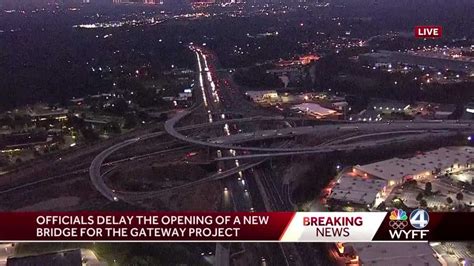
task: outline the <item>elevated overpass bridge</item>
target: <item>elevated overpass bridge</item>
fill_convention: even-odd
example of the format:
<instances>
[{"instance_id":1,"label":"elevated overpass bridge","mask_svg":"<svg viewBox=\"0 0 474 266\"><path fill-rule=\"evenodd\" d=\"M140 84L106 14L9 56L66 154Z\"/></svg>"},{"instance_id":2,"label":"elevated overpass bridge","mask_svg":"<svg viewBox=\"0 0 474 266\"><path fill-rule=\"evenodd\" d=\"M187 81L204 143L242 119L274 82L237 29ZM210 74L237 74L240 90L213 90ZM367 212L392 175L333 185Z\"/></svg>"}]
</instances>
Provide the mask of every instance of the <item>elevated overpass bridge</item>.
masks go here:
<instances>
[{"instance_id":1,"label":"elevated overpass bridge","mask_svg":"<svg viewBox=\"0 0 474 266\"><path fill-rule=\"evenodd\" d=\"M428 133L432 131L436 132L442 130L470 133L474 132L474 124L469 121L407 121L385 122L349 122L345 121L339 124L334 124L314 126L309 126L285 128L274 130L263 130L250 133L242 133L226 136L202 140L183 134L174 127L181 119L190 114L190 111L183 111L165 122L165 131L172 136L182 141L199 146L221 149L225 149L242 150L260 152L291 152L320 151L322 147L298 147L294 148L284 147L268 148L264 147L246 146L236 145L236 144L248 142L308 135L316 135L324 133L328 134L340 132L345 132L356 131L383 134L390 134L394 132L403 133L403 132ZM288 118L282 117L253 117L247 118L218 121L221 123L233 123L259 121L265 120L270 121L284 121ZM206 127L205 123L195 127ZM211 123L206 126L210 126L216 123Z\"/></svg>"}]
</instances>

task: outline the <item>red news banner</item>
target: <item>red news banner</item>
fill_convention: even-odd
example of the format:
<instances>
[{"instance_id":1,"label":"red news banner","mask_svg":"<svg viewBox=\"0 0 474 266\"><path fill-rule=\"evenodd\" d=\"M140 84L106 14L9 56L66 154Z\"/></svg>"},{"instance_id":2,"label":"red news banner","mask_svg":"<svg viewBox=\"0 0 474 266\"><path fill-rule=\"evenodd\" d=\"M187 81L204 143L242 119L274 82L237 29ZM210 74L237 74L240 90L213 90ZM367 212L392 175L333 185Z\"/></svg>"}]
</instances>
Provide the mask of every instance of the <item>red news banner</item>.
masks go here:
<instances>
[{"instance_id":1,"label":"red news banner","mask_svg":"<svg viewBox=\"0 0 474 266\"><path fill-rule=\"evenodd\" d=\"M378 241L423 241L474 240L473 230L470 230L473 217L472 213L429 213L423 209L408 211L397 209L388 212L292 212L246 213L172 212L46 212L24 213L0 213L0 242L65 241L205 241L241 242L245 241L300 242L346 242L357 241L361 242Z\"/></svg>"},{"instance_id":2,"label":"red news banner","mask_svg":"<svg viewBox=\"0 0 474 266\"><path fill-rule=\"evenodd\" d=\"M243 241L278 240L294 213L267 213L263 214L249 213L204 213L182 212L178 213L160 212L50 212L46 213L0 213L0 241L195 241L199 240L206 241L223 241L234 240Z\"/></svg>"}]
</instances>

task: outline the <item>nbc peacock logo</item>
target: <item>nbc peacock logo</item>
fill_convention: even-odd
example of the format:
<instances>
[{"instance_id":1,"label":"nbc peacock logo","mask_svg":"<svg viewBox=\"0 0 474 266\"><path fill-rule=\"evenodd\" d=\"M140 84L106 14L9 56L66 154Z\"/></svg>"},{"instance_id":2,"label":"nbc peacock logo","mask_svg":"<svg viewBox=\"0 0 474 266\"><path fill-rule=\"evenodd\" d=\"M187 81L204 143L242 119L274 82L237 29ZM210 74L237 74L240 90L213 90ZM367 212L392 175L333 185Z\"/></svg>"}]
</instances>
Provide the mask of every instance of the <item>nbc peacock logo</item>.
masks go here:
<instances>
[{"instance_id":1,"label":"nbc peacock logo","mask_svg":"<svg viewBox=\"0 0 474 266\"><path fill-rule=\"evenodd\" d=\"M408 217L405 211L401 209L395 209L391 211L389 219L390 219L389 224L393 229L404 229L408 224Z\"/></svg>"}]
</instances>

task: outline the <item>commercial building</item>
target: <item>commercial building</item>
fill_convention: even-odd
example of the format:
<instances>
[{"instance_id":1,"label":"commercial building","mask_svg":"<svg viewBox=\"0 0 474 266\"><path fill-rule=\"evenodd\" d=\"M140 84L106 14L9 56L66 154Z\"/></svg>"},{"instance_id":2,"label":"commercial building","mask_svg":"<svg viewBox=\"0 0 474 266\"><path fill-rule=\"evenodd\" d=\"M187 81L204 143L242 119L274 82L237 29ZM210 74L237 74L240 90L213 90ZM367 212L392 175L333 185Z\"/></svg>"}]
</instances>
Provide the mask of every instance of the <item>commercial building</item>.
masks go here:
<instances>
[{"instance_id":1,"label":"commercial building","mask_svg":"<svg viewBox=\"0 0 474 266\"><path fill-rule=\"evenodd\" d=\"M331 190L331 193L328 199L331 204L348 205L354 206L355 205L364 208L369 208L379 205L382 194L385 190L387 183L385 180L373 179L365 178L351 174L343 174Z\"/></svg>"},{"instance_id":2,"label":"commercial building","mask_svg":"<svg viewBox=\"0 0 474 266\"><path fill-rule=\"evenodd\" d=\"M321 105L314 103L301 103L303 104L296 105L291 108L291 109L298 110L314 117L319 118L336 117L341 114L334 110L323 107Z\"/></svg>"},{"instance_id":3,"label":"commercial building","mask_svg":"<svg viewBox=\"0 0 474 266\"><path fill-rule=\"evenodd\" d=\"M405 181L411 179L417 179L431 175L431 171L428 167L414 163L407 159L394 158L387 160L364 165L357 165L353 167L353 172L361 176L367 177L376 178L387 181L388 185L392 186L403 183Z\"/></svg>"},{"instance_id":4,"label":"commercial building","mask_svg":"<svg viewBox=\"0 0 474 266\"><path fill-rule=\"evenodd\" d=\"M27 149L45 147L49 145L53 145L54 144L52 136L51 138L46 131L41 131L37 132L23 133L18 133L0 136L0 152L18 151L23 149Z\"/></svg>"},{"instance_id":5,"label":"commercial building","mask_svg":"<svg viewBox=\"0 0 474 266\"><path fill-rule=\"evenodd\" d=\"M370 122L374 121L378 121L382 120L382 116L381 113L375 110L371 109L366 109L355 115L351 115L349 118L349 121L362 121L366 122L366 121Z\"/></svg>"},{"instance_id":6,"label":"commercial building","mask_svg":"<svg viewBox=\"0 0 474 266\"><path fill-rule=\"evenodd\" d=\"M413 157L406 159L395 158L364 165L357 165L353 167L353 172L360 176L376 178L387 181L389 186L400 184L407 180L414 179L429 178L437 175L455 172L470 169L474 166L474 147L462 146L460 147L450 147L442 148L432 151L421 153Z\"/></svg>"},{"instance_id":7,"label":"commercial building","mask_svg":"<svg viewBox=\"0 0 474 266\"><path fill-rule=\"evenodd\" d=\"M277 91L273 90L264 90L262 91L248 91L244 94L247 96L254 102L258 103L273 102L281 100L278 94Z\"/></svg>"},{"instance_id":8,"label":"commercial building","mask_svg":"<svg viewBox=\"0 0 474 266\"><path fill-rule=\"evenodd\" d=\"M382 102L376 102L372 104L373 109L381 113L389 114L394 113L402 113L409 108L410 105L405 103L394 101L386 101Z\"/></svg>"},{"instance_id":9,"label":"commercial building","mask_svg":"<svg viewBox=\"0 0 474 266\"><path fill-rule=\"evenodd\" d=\"M48 119L53 119L61 121L66 120L67 120L67 116L69 112L67 109L61 108L52 108L48 106L42 105L35 105L35 106L27 108L27 115L31 118L32 122L44 121Z\"/></svg>"},{"instance_id":10,"label":"commercial building","mask_svg":"<svg viewBox=\"0 0 474 266\"><path fill-rule=\"evenodd\" d=\"M457 107L453 104L445 104L425 102L417 102L410 104L396 101L378 100L374 100L367 108L359 113L350 116L348 120L357 121L379 121L384 119L389 120L407 119L410 117L413 119L423 119L427 120L434 119L440 120L449 119L455 119Z\"/></svg>"},{"instance_id":11,"label":"commercial building","mask_svg":"<svg viewBox=\"0 0 474 266\"><path fill-rule=\"evenodd\" d=\"M370 209L378 207L381 203L388 199L395 187L409 180L419 180L423 182L429 181L433 183L438 180L434 177L448 175L455 181L467 185L472 184L472 179L474 175L474 147L464 146L458 146L456 147L444 147L436 150L420 153L413 157L404 159L400 158L394 158L363 165L354 165L351 172L342 174L333 186L329 188L330 192L327 198L327 202L330 206L339 208L348 206L354 208Z\"/></svg>"},{"instance_id":12,"label":"commercial building","mask_svg":"<svg viewBox=\"0 0 474 266\"><path fill-rule=\"evenodd\" d=\"M432 171L437 174L443 174L469 169L474 166L474 148L467 146L462 146L460 147L456 147L440 148L440 149L423 153L409 159L413 163L426 167Z\"/></svg>"},{"instance_id":13,"label":"commercial building","mask_svg":"<svg viewBox=\"0 0 474 266\"><path fill-rule=\"evenodd\" d=\"M382 120L383 116L394 114L405 114L409 111L410 105L406 103L395 101L385 100L382 99L378 100L373 100L369 105L367 109L362 111L358 114L352 115L349 118L350 121L369 121L369 122Z\"/></svg>"}]
</instances>

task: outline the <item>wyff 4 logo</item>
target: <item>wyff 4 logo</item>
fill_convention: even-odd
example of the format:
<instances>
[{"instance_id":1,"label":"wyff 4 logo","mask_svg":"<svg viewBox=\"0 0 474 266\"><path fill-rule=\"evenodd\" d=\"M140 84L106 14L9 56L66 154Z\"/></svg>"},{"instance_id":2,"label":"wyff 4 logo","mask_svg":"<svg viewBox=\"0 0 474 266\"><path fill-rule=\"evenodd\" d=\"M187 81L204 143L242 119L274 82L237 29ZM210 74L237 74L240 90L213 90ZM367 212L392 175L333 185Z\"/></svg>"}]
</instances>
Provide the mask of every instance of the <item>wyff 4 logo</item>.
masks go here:
<instances>
[{"instance_id":1,"label":"wyff 4 logo","mask_svg":"<svg viewBox=\"0 0 474 266\"><path fill-rule=\"evenodd\" d=\"M429 215L427 211L422 209L417 209L411 212L409 219L405 210L399 209L394 209L390 214L389 220L389 226L393 229L389 230L391 239L404 240L425 240L426 237L429 230L422 230L428 225L429 221ZM408 225L408 221L414 229L406 229Z\"/></svg>"}]
</instances>

